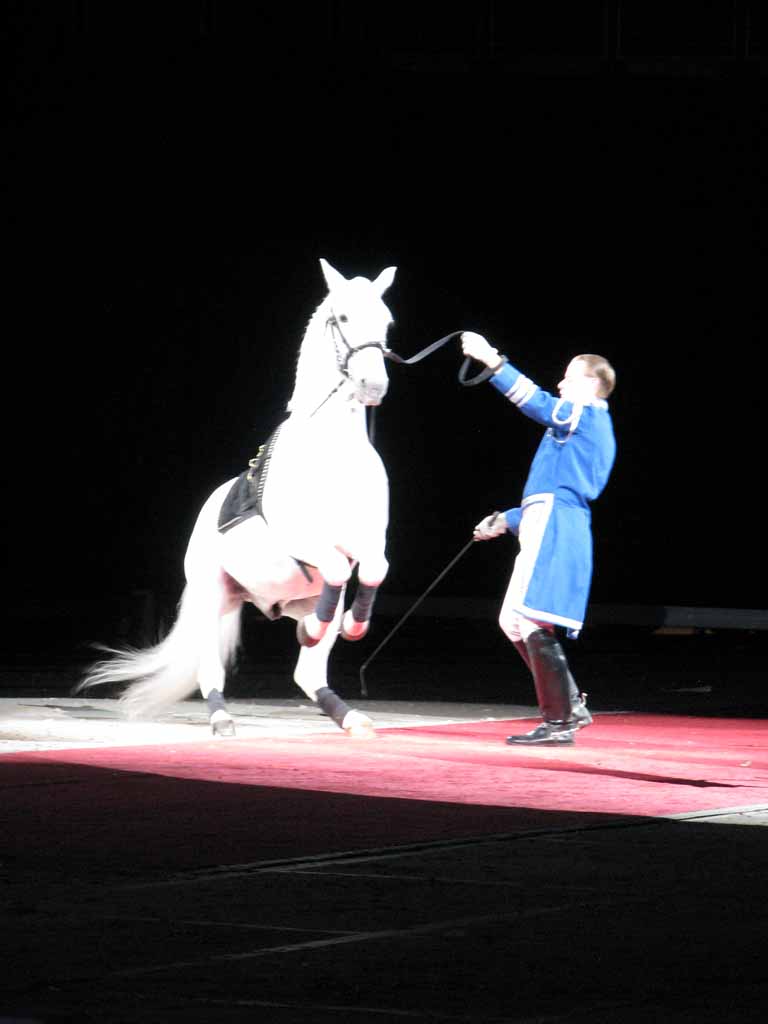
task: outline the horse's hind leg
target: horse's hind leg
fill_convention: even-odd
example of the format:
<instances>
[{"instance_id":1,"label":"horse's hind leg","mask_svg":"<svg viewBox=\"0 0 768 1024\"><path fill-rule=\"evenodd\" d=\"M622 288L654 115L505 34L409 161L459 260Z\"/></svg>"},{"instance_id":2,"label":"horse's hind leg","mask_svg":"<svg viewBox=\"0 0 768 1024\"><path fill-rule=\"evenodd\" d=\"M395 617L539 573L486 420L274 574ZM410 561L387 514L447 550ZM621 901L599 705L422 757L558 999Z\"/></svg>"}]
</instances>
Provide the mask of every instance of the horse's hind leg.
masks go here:
<instances>
[{"instance_id":1,"label":"horse's hind leg","mask_svg":"<svg viewBox=\"0 0 768 1024\"><path fill-rule=\"evenodd\" d=\"M350 736L366 738L375 736L372 721L364 713L352 708L327 685L327 666L330 653L339 631L343 601L343 589L333 618L322 638L312 647L301 647L294 675L294 681L313 702L317 703L323 712Z\"/></svg>"},{"instance_id":2,"label":"horse's hind leg","mask_svg":"<svg viewBox=\"0 0 768 1024\"><path fill-rule=\"evenodd\" d=\"M228 600L224 610L217 609L217 629L211 630L201 643L201 652L198 673L198 681L201 693L207 702L211 727L214 735L222 737L231 737L235 735L235 728L233 720L224 702L224 693L227 663L235 652L239 636L242 604L239 600Z\"/></svg>"}]
</instances>

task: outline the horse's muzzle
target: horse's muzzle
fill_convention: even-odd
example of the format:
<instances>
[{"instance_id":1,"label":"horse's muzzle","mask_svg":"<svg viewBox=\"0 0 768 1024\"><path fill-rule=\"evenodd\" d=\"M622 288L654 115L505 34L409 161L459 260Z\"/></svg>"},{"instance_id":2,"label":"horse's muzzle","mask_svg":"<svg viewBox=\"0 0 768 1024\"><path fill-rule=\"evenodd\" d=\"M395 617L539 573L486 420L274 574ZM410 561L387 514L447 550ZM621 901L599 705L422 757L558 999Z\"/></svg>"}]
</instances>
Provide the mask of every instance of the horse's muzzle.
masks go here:
<instances>
[{"instance_id":1,"label":"horse's muzzle","mask_svg":"<svg viewBox=\"0 0 768 1024\"><path fill-rule=\"evenodd\" d=\"M368 406L377 406L381 404L388 390L388 382L376 382L360 381L357 386L356 397L361 404Z\"/></svg>"}]
</instances>

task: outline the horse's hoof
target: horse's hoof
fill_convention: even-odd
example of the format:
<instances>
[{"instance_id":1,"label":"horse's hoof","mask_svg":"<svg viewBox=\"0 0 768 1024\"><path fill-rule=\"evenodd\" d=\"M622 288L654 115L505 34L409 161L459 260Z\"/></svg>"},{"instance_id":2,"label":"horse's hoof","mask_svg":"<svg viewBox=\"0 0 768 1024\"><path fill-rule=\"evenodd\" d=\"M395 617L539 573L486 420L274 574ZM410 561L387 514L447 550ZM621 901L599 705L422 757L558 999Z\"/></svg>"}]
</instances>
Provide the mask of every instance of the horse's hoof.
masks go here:
<instances>
[{"instance_id":1,"label":"horse's hoof","mask_svg":"<svg viewBox=\"0 0 768 1024\"><path fill-rule=\"evenodd\" d=\"M348 611L343 618L340 632L343 639L349 641L354 642L360 640L365 637L369 629L370 621L359 622L354 619Z\"/></svg>"},{"instance_id":2,"label":"horse's hoof","mask_svg":"<svg viewBox=\"0 0 768 1024\"><path fill-rule=\"evenodd\" d=\"M359 739L372 739L376 737L376 733L373 723L367 716L360 712L352 710L345 717L342 727L346 734L352 738Z\"/></svg>"},{"instance_id":3,"label":"horse's hoof","mask_svg":"<svg viewBox=\"0 0 768 1024\"><path fill-rule=\"evenodd\" d=\"M235 726L233 720L226 712L219 710L211 716L210 720L212 731L214 736L225 738L230 738L236 736Z\"/></svg>"},{"instance_id":4,"label":"horse's hoof","mask_svg":"<svg viewBox=\"0 0 768 1024\"><path fill-rule=\"evenodd\" d=\"M301 647L313 647L318 644L320 638L316 638L310 635L305 625L305 620L303 618L297 622L296 633L296 638Z\"/></svg>"},{"instance_id":5,"label":"horse's hoof","mask_svg":"<svg viewBox=\"0 0 768 1024\"><path fill-rule=\"evenodd\" d=\"M321 641L328 631L328 623L315 615L311 610L309 614L300 619L296 625L296 638L303 647L313 647Z\"/></svg>"}]
</instances>

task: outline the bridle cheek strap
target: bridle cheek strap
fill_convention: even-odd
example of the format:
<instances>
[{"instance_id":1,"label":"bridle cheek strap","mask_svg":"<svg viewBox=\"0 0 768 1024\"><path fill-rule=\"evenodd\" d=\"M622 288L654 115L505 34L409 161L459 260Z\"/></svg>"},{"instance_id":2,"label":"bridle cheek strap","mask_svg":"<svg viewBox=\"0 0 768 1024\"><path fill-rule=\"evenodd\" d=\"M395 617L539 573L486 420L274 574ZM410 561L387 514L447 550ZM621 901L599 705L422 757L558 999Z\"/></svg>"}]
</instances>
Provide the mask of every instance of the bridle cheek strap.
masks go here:
<instances>
[{"instance_id":1,"label":"bridle cheek strap","mask_svg":"<svg viewBox=\"0 0 768 1024\"><path fill-rule=\"evenodd\" d=\"M346 350L344 354L340 353L337 339L334 335L334 343L336 347L338 369L345 378L349 379L348 363L353 355L367 348L377 348L387 357L389 352L384 341L369 341L357 346L351 346L344 333L335 314L328 318L327 323L331 330L336 332L343 343Z\"/></svg>"}]
</instances>

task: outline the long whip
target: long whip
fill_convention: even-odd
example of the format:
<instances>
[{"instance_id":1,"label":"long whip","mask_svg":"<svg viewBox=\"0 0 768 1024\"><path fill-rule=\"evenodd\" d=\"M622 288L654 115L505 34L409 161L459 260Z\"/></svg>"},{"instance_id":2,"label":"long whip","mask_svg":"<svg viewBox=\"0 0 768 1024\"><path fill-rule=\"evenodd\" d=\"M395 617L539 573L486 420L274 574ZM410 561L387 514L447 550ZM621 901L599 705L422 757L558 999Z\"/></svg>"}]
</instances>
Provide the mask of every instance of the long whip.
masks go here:
<instances>
[{"instance_id":1,"label":"long whip","mask_svg":"<svg viewBox=\"0 0 768 1024\"><path fill-rule=\"evenodd\" d=\"M477 538L473 536L451 560L416 601L407 611L361 666L360 671L360 679L361 697L368 698L368 692L365 680L365 671L367 667L427 596L476 542ZM500 513L497 511L492 514L491 526Z\"/></svg>"}]
</instances>

